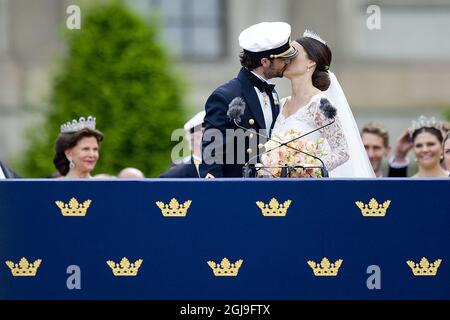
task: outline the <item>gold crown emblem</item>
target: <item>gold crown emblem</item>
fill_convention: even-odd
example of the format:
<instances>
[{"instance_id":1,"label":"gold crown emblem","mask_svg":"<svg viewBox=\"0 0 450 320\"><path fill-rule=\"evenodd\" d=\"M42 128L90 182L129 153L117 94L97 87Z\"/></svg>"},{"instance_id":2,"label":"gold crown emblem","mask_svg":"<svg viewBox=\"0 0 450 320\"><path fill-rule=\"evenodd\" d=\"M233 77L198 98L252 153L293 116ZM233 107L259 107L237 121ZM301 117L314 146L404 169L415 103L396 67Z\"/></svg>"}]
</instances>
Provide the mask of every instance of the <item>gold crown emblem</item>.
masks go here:
<instances>
[{"instance_id":1,"label":"gold crown emblem","mask_svg":"<svg viewBox=\"0 0 450 320\"><path fill-rule=\"evenodd\" d=\"M410 260L406 262L407 264L411 269L415 277L416 276L435 276L442 261L441 259L438 259L433 262L435 263L430 263L424 256L419 263L416 263Z\"/></svg>"},{"instance_id":2,"label":"gold crown emblem","mask_svg":"<svg viewBox=\"0 0 450 320\"><path fill-rule=\"evenodd\" d=\"M211 268L212 269L215 276L237 276L240 268L243 262L243 260L241 259L237 261L233 264L226 258L223 258L220 264L217 264L213 261L207 261L208 264Z\"/></svg>"},{"instance_id":3,"label":"gold crown emblem","mask_svg":"<svg viewBox=\"0 0 450 320\"><path fill-rule=\"evenodd\" d=\"M187 213L187 211L190 206L192 202L191 200L188 200L183 203L185 204L181 204L174 198L172 198L168 205L160 201L157 201L156 204L161 210L163 216L168 217L185 217Z\"/></svg>"},{"instance_id":4,"label":"gold crown emblem","mask_svg":"<svg viewBox=\"0 0 450 320\"><path fill-rule=\"evenodd\" d=\"M372 198L369 203L370 204L364 204L364 203L360 201L356 201L355 203L360 209L363 216L370 217L384 217L391 202L390 200L387 200L382 203L384 204L379 204L376 199Z\"/></svg>"},{"instance_id":5,"label":"gold crown emblem","mask_svg":"<svg viewBox=\"0 0 450 320\"><path fill-rule=\"evenodd\" d=\"M335 263L330 263L330 262L325 256L321 261L320 265L313 261L307 261L308 265L310 266L313 271L315 276L337 276L338 272L339 269L342 264L343 260L342 259L338 259Z\"/></svg>"},{"instance_id":6,"label":"gold crown emblem","mask_svg":"<svg viewBox=\"0 0 450 320\"><path fill-rule=\"evenodd\" d=\"M137 276L138 271L143 261L142 259L139 259L132 263L125 257L119 262L121 263L114 263L116 262L110 260L106 262L108 265L112 270L114 276Z\"/></svg>"},{"instance_id":7,"label":"gold crown emblem","mask_svg":"<svg viewBox=\"0 0 450 320\"><path fill-rule=\"evenodd\" d=\"M40 265L42 261L41 259L36 259L33 263L29 263L27 259L23 256L17 265L15 263L11 261L7 261L5 262L6 264L10 269L13 276L35 276Z\"/></svg>"},{"instance_id":8,"label":"gold crown emblem","mask_svg":"<svg viewBox=\"0 0 450 320\"><path fill-rule=\"evenodd\" d=\"M63 216L85 216L89 207L92 201L88 199L81 204L73 196L67 205L64 202L60 201L55 201L55 203L60 209Z\"/></svg>"},{"instance_id":9,"label":"gold crown emblem","mask_svg":"<svg viewBox=\"0 0 450 320\"><path fill-rule=\"evenodd\" d=\"M261 209L263 216L286 216L287 212L288 209L292 201L288 200L281 204L274 198L272 198L268 204L262 203L264 202L258 201L257 200L256 205Z\"/></svg>"}]
</instances>

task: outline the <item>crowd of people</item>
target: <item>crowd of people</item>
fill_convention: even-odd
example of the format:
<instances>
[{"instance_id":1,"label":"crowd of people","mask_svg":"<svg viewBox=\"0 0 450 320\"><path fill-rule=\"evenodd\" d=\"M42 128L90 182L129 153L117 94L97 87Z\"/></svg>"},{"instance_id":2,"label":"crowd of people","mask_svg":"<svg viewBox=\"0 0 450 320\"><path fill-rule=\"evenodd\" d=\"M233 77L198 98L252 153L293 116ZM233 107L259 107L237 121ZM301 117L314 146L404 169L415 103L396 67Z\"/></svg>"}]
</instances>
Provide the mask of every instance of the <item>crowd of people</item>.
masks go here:
<instances>
[{"instance_id":1,"label":"crowd of people","mask_svg":"<svg viewBox=\"0 0 450 320\"><path fill-rule=\"evenodd\" d=\"M406 129L397 139L395 148L391 148L389 132L381 122L371 122L364 125L360 131L362 142L376 177L406 177L411 176L415 178L442 178L449 177L450 165L450 124L445 122L440 123L432 118L421 117L413 121L411 127ZM122 169L117 175L101 174L92 175L100 155L100 146L103 139L103 134L95 128L95 118L93 123L82 125L84 117L76 122L72 122L73 126L62 129L56 139L53 163L57 172L52 178L64 178L77 179L94 178L109 179L113 178L126 179L144 179L144 175L139 169L130 167ZM200 178L199 166L202 160L201 140L204 129L204 120L205 112L201 111L186 123L184 128L191 148L191 155L183 159L182 163L173 165L165 172L161 174L161 178ZM20 176L4 163L0 161L0 179L11 178L20 178ZM407 156L412 152L412 160ZM415 173L407 172L416 169Z\"/></svg>"},{"instance_id":2,"label":"crowd of people","mask_svg":"<svg viewBox=\"0 0 450 320\"><path fill-rule=\"evenodd\" d=\"M450 165L450 149L449 134L449 124L444 122L439 122L431 118L426 118L422 116L417 120L414 120L410 128L406 129L397 139L395 149L390 157L391 150L389 134L385 127L380 123L372 122L365 125L361 131L361 137L374 171L377 177L407 177L411 167L417 167L417 172L412 177L432 178L449 177ZM388 167L387 172L383 172L383 162L387 159ZM408 158L409 151L413 153L413 160ZM410 162L414 161L415 165Z\"/></svg>"},{"instance_id":3,"label":"crowd of people","mask_svg":"<svg viewBox=\"0 0 450 320\"><path fill-rule=\"evenodd\" d=\"M361 138L376 177L408 177L412 167L417 168L417 172L411 177L424 178L442 178L449 177L450 165L450 138L449 123L440 123L431 118L422 117L413 122L411 127L405 130L397 139L394 151L390 144L390 136L384 125L378 122L371 122L364 125L361 130ZM93 178L109 179L113 178L130 179L141 179L146 177L139 169L130 167L122 169L117 175L101 174L91 175L100 156L100 144L103 139L103 134L91 126L77 130L60 132L55 143L55 153L53 162L58 173L53 177L74 179ZM183 159L182 163L174 165L167 171L161 174L160 178L200 178L199 165L201 161L201 143L204 126L204 111L201 111L186 123L185 130L192 147L192 155ZM19 178L19 175L0 160L0 178ZM409 152L413 153L412 160L407 157ZM386 161L386 170L383 169Z\"/></svg>"}]
</instances>

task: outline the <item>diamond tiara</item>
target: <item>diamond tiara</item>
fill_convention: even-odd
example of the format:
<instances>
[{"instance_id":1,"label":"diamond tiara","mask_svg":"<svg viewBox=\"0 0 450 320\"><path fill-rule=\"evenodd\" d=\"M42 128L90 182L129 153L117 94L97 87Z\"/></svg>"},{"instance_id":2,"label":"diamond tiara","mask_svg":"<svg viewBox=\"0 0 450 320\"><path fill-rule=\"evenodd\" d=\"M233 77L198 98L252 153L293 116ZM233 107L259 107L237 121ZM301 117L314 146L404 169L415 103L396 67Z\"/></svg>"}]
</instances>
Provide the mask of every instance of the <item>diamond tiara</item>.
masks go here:
<instances>
[{"instance_id":1,"label":"diamond tiara","mask_svg":"<svg viewBox=\"0 0 450 320\"><path fill-rule=\"evenodd\" d=\"M410 136L412 136L414 132L418 130L426 127L427 128L434 128L438 130L441 130L442 124L433 117L429 118L426 117L422 115L416 120L412 120L412 125L409 131Z\"/></svg>"},{"instance_id":2,"label":"diamond tiara","mask_svg":"<svg viewBox=\"0 0 450 320\"><path fill-rule=\"evenodd\" d=\"M322 44L327 45L326 41L322 39L319 35L311 30L307 29L306 29L303 34L303 37L306 37L314 39L322 43Z\"/></svg>"},{"instance_id":3,"label":"diamond tiara","mask_svg":"<svg viewBox=\"0 0 450 320\"><path fill-rule=\"evenodd\" d=\"M78 121L75 119L72 120L72 122L68 122L66 123L61 125L60 130L61 133L71 133L79 131L86 128L90 129L95 130L96 122L96 118L91 116L90 115L87 119L87 121L84 117L80 117Z\"/></svg>"}]
</instances>

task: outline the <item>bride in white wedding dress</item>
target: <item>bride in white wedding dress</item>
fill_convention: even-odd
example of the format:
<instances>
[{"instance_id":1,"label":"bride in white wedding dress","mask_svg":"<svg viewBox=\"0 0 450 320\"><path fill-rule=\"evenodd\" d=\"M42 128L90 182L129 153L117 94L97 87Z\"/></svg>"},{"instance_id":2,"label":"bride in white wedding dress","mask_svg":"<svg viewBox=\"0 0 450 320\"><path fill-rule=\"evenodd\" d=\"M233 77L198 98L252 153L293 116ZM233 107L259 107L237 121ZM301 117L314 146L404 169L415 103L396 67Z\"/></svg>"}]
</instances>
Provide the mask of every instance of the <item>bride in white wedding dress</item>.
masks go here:
<instances>
[{"instance_id":1,"label":"bride in white wedding dress","mask_svg":"<svg viewBox=\"0 0 450 320\"><path fill-rule=\"evenodd\" d=\"M284 76L292 81L292 95L280 101L280 113L272 130L280 132L294 128L304 133L312 131L323 126L325 127L307 136L311 140L315 140L321 137L325 139L326 143L327 155L322 158L330 177L368 178L375 176L360 137L358 128L344 94L334 74L328 71L331 61L332 54L325 42L318 35L307 30L302 37L292 42L292 46L296 48L299 52L298 56L292 60L284 72ZM330 121L321 107L321 99L327 99L337 110L335 121L330 125L326 126Z\"/></svg>"}]
</instances>

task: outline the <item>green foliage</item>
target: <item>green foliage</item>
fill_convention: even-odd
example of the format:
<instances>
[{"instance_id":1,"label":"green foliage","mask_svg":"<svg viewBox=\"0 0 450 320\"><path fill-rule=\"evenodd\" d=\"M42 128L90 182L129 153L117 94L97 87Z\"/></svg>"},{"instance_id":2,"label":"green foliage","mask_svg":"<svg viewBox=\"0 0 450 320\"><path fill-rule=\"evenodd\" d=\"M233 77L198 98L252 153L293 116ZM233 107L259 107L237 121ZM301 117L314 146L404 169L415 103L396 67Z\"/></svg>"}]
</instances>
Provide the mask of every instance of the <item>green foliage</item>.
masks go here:
<instances>
[{"instance_id":1,"label":"green foliage","mask_svg":"<svg viewBox=\"0 0 450 320\"><path fill-rule=\"evenodd\" d=\"M184 116L182 102L182 84L177 76L170 68L171 62L161 45L157 43L158 29L155 23L148 25L117 0L83 11L81 30L68 30L65 35L67 42L67 55L54 79L51 107L48 113L44 130L33 130L33 132L44 132L39 137L35 134L30 137L30 147L25 153L21 166L21 174L26 177L45 177L56 170L53 165L54 145L61 124L75 118L91 115L97 117L97 129L103 132L105 137L101 147L100 158L96 168L96 172L115 174L121 169L128 166L140 168L148 177L158 176L170 165L170 152L175 143L170 141L171 133L175 128L181 128Z\"/></svg>"},{"instance_id":2,"label":"green foliage","mask_svg":"<svg viewBox=\"0 0 450 320\"><path fill-rule=\"evenodd\" d=\"M450 107L447 107L444 111L444 116L447 121L450 121Z\"/></svg>"}]
</instances>

